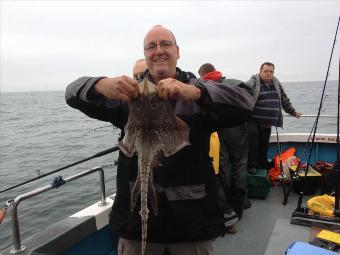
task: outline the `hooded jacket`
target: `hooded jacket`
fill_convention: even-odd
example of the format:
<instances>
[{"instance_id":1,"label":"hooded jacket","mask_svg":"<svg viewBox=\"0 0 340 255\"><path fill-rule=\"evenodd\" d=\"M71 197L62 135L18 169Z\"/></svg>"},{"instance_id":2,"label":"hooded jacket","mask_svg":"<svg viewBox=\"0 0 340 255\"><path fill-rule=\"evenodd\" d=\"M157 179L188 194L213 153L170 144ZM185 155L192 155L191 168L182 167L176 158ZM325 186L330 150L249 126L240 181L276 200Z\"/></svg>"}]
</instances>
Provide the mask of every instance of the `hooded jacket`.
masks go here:
<instances>
[{"instance_id":1,"label":"hooded jacket","mask_svg":"<svg viewBox=\"0 0 340 255\"><path fill-rule=\"evenodd\" d=\"M153 169L153 183L157 193L158 211L157 216L153 214L150 203L148 207L150 211L148 221L148 242L174 243L204 241L215 238L224 232L224 222L222 209L218 206L216 184L212 163L209 157L209 139L212 132L222 127L233 126L237 123L246 121L252 110L252 93L248 86L237 87L207 82L197 79L192 73L184 72L177 68L176 79L184 83L191 84L201 89L201 97L198 101L171 100L174 113L190 127L189 140L191 144L185 147L170 157L162 157L158 166ZM130 212L130 196L131 188L136 179L138 170L136 155L130 158L120 152L118 158L116 195L110 218L110 229L121 237L133 240L141 240L140 201L138 198L135 210ZM81 77L67 87L65 96L67 102L70 106L80 110L90 117L109 122L122 130L121 139L124 135L123 130L128 118L128 108L126 103L119 100L109 100L103 97L92 99L87 94L101 77ZM150 75L147 70L144 74L150 79Z\"/></svg>"}]
</instances>

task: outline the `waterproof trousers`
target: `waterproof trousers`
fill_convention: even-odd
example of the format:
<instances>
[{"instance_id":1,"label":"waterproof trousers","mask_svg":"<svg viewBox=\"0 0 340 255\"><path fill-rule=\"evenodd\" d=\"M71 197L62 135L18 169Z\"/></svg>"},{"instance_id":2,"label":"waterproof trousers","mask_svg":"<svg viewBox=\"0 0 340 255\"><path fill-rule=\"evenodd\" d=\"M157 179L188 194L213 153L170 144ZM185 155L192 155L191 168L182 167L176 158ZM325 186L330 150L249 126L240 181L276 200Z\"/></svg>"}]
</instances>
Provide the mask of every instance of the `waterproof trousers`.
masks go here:
<instances>
[{"instance_id":1,"label":"waterproof trousers","mask_svg":"<svg viewBox=\"0 0 340 255\"><path fill-rule=\"evenodd\" d=\"M246 199L247 189L247 169L248 147L248 141L247 124L245 123L235 127L221 129L218 132L220 143L220 166L219 168L223 186L230 204L241 219Z\"/></svg>"},{"instance_id":2,"label":"waterproof trousers","mask_svg":"<svg viewBox=\"0 0 340 255\"><path fill-rule=\"evenodd\" d=\"M246 178L247 168L248 146L247 127L246 123L242 125L230 128L225 128L217 132L219 136L221 146L220 151L220 172L224 179L223 185L227 187L234 187L239 189L246 190L247 188L247 182Z\"/></svg>"}]
</instances>

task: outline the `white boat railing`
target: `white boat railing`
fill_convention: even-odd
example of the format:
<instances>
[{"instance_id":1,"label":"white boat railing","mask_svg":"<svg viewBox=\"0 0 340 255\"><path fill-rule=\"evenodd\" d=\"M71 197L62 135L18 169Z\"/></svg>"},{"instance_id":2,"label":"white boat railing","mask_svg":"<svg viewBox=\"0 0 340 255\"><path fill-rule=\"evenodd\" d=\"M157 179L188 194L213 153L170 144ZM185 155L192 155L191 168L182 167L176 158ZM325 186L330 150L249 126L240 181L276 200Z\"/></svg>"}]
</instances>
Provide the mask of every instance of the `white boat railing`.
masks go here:
<instances>
[{"instance_id":1,"label":"white boat railing","mask_svg":"<svg viewBox=\"0 0 340 255\"><path fill-rule=\"evenodd\" d=\"M104 171L102 167L97 167L71 176L64 179L60 178L57 183L55 182L51 184L47 185L20 195L15 198L12 205L11 214L11 218L13 237L13 249L9 252L12 254L20 254L25 250L25 246L22 246L21 243L19 226L18 217L18 206L20 202L27 199L48 191L54 188L57 188L67 183L80 178L86 176L95 172L99 172L100 180L101 201L97 206L103 206L107 205L105 193L105 184Z\"/></svg>"},{"instance_id":2,"label":"white boat railing","mask_svg":"<svg viewBox=\"0 0 340 255\"><path fill-rule=\"evenodd\" d=\"M317 115L315 114L303 114L299 117L302 118L310 118L317 117ZM335 115L330 115L322 114L318 117L323 118L337 118L337 116ZM284 114L283 117L295 117L293 116L288 114Z\"/></svg>"},{"instance_id":3,"label":"white boat railing","mask_svg":"<svg viewBox=\"0 0 340 255\"><path fill-rule=\"evenodd\" d=\"M279 142L296 142L303 143L310 142L311 138L310 133L302 133L296 132L298 133L287 132L289 133L279 133ZM320 133L316 133L315 136L314 141L317 143L333 143L331 144L337 143L337 135L335 134ZM277 135L274 133L272 133L269 142L272 143L277 143Z\"/></svg>"}]
</instances>

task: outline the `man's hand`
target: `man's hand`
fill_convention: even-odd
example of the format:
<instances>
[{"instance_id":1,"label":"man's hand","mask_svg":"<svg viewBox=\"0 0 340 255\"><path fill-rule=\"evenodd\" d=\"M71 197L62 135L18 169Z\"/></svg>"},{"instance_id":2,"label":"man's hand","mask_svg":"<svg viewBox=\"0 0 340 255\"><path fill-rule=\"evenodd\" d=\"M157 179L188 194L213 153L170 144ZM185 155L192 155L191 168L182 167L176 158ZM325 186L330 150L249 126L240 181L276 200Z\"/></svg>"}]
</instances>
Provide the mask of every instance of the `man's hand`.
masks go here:
<instances>
[{"instance_id":1,"label":"man's hand","mask_svg":"<svg viewBox=\"0 0 340 255\"><path fill-rule=\"evenodd\" d=\"M196 100L200 98L201 94L201 90L193 85L183 83L175 79L171 78L167 78L162 80L158 82L157 87L159 94L160 97L166 99L175 99L192 100Z\"/></svg>"},{"instance_id":2,"label":"man's hand","mask_svg":"<svg viewBox=\"0 0 340 255\"><path fill-rule=\"evenodd\" d=\"M299 117L303 114L299 112L296 112L294 116L294 117L299 118L301 118Z\"/></svg>"},{"instance_id":3,"label":"man's hand","mask_svg":"<svg viewBox=\"0 0 340 255\"><path fill-rule=\"evenodd\" d=\"M95 84L94 91L95 93L100 94L110 99L120 99L126 101L130 101L138 96L138 85L137 81L127 76L118 76L120 77L110 78L104 78L100 80Z\"/></svg>"}]
</instances>

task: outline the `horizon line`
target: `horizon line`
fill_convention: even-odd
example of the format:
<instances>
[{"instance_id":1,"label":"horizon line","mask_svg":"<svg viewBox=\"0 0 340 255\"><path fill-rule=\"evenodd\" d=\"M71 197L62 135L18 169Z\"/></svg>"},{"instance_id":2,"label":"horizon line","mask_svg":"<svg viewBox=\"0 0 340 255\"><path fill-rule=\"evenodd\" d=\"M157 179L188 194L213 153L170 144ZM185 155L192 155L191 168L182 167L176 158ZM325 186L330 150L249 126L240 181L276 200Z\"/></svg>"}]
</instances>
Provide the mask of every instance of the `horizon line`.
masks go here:
<instances>
[{"instance_id":1,"label":"horizon line","mask_svg":"<svg viewBox=\"0 0 340 255\"><path fill-rule=\"evenodd\" d=\"M18 93L35 92L52 92L65 91L66 89L66 88L64 89L56 89L48 90L50 89L44 90L17 90L9 91L11 90L6 91L2 91L0 88L0 94L7 93ZM324 82L324 80L311 80L309 81L281 81L281 83L298 83L315 82ZM326 82L336 82L339 80L329 80Z\"/></svg>"}]
</instances>

